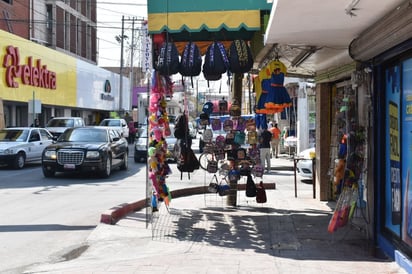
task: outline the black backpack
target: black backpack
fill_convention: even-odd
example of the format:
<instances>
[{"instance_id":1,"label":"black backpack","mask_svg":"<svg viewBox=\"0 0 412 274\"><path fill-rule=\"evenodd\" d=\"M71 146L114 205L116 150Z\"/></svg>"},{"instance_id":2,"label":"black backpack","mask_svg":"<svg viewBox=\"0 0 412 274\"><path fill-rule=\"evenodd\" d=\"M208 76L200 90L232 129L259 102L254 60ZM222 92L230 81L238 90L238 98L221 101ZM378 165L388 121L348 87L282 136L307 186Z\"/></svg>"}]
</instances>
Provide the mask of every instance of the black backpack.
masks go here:
<instances>
[{"instance_id":1,"label":"black backpack","mask_svg":"<svg viewBox=\"0 0 412 274\"><path fill-rule=\"evenodd\" d=\"M187 118L185 113L178 115L175 121L174 136L178 139L186 139L188 135L189 131Z\"/></svg>"},{"instance_id":2,"label":"black backpack","mask_svg":"<svg viewBox=\"0 0 412 274\"><path fill-rule=\"evenodd\" d=\"M179 72L179 54L177 49L174 43L170 42L164 42L160 48L160 52L158 56L158 60L156 65L156 69L161 75L168 76L175 74Z\"/></svg>"},{"instance_id":3,"label":"black backpack","mask_svg":"<svg viewBox=\"0 0 412 274\"><path fill-rule=\"evenodd\" d=\"M257 188L255 182L254 182L252 177L249 173L247 176L246 189L246 197L256 197L257 192Z\"/></svg>"},{"instance_id":4,"label":"black backpack","mask_svg":"<svg viewBox=\"0 0 412 274\"><path fill-rule=\"evenodd\" d=\"M230 71L233 73L245 73L249 71L253 66L253 59L250 48L249 47L247 43L243 40L234 40L231 44L231 45L228 52L230 67Z\"/></svg>"},{"instance_id":5,"label":"black backpack","mask_svg":"<svg viewBox=\"0 0 412 274\"><path fill-rule=\"evenodd\" d=\"M229 61L226 50L221 42L215 41L208 47L205 56L205 60L203 66L203 70L204 78L209 81L213 81L221 79L223 73L229 70L229 65L230 67Z\"/></svg>"},{"instance_id":6,"label":"black backpack","mask_svg":"<svg viewBox=\"0 0 412 274\"><path fill-rule=\"evenodd\" d=\"M175 145L178 147L174 150L177 151L177 168L181 173L181 181L184 172L188 172L188 177L190 180L190 173L194 171L195 170L199 169L200 165L200 164L196 156L191 148L189 144L186 143L182 140L178 140L178 141Z\"/></svg>"},{"instance_id":7,"label":"black backpack","mask_svg":"<svg viewBox=\"0 0 412 274\"><path fill-rule=\"evenodd\" d=\"M200 74L201 70L202 61L199 48L198 47L195 43L191 42L190 42L186 44L181 56L180 66L179 67L179 71L182 76L197 76Z\"/></svg>"}]
</instances>

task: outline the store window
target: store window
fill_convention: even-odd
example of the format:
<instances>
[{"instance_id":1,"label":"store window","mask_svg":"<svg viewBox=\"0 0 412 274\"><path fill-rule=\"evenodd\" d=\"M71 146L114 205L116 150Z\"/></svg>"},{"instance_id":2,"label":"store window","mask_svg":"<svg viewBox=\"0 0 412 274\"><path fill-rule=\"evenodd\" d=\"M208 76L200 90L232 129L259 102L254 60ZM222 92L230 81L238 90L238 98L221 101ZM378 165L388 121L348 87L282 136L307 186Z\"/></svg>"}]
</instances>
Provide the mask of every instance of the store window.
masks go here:
<instances>
[{"instance_id":1,"label":"store window","mask_svg":"<svg viewBox=\"0 0 412 274\"><path fill-rule=\"evenodd\" d=\"M385 69L385 115L384 140L385 145L384 164L385 173L383 201L384 205L384 224L385 230L390 232L400 238L409 245L412 246L412 187L411 180L412 158L412 57L398 64L396 64Z\"/></svg>"},{"instance_id":2,"label":"store window","mask_svg":"<svg viewBox=\"0 0 412 274\"><path fill-rule=\"evenodd\" d=\"M403 190L402 193L404 193L403 197L405 197L403 201L403 212L402 240L412 247L412 185L411 181L412 163L412 58L405 61L402 66L403 68L402 87L403 91L402 96L402 105L401 126L402 132L401 138L402 142L401 147L402 147L401 162L401 177Z\"/></svg>"}]
</instances>

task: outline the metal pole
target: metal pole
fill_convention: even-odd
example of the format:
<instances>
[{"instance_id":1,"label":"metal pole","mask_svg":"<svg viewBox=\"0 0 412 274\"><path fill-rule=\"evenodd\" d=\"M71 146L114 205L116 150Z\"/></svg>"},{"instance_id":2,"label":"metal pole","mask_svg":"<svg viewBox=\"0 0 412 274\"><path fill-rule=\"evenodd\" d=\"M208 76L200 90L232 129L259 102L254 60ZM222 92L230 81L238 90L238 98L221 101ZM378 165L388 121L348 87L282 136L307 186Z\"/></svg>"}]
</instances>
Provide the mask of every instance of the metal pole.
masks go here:
<instances>
[{"instance_id":1,"label":"metal pole","mask_svg":"<svg viewBox=\"0 0 412 274\"><path fill-rule=\"evenodd\" d=\"M131 48L131 59L130 78L130 86L131 92L130 90L131 98L133 98L134 77L134 65L133 61L134 57L134 46L135 46L134 42L134 38L135 28L134 30L135 17L133 17L132 22L132 29ZM132 110L132 104L133 100L130 100L130 110Z\"/></svg>"},{"instance_id":2,"label":"metal pole","mask_svg":"<svg viewBox=\"0 0 412 274\"><path fill-rule=\"evenodd\" d=\"M295 158L294 159L294 184L295 198L297 198L297 171L296 173L297 166L297 162L300 160Z\"/></svg>"},{"instance_id":3,"label":"metal pole","mask_svg":"<svg viewBox=\"0 0 412 274\"><path fill-rule=\"evenodd\" d=\"M199 110L199 88L198 81L199 81L197 78L196 83L196 117L200 116L199 115L199 112L198 114Z\"/></svg>"},{"instance_id":4,"label":"metal pole","mask_svg":"<svg viewBox=\"0 0 412 274\"><path fill-rule=\"evenodd\" d=\"M120 75L119 94L119 111L123 110L122 109L122 99L123 81L123 56L124 38L124 16L122 16L122 21L121 40L121 47L120 66L120 71L119 69Z\"/></svg>"},{"instance_id":5,"label":"metal pole","mask_svg":"<svg viewBox=\"0 0 412 274\"><path fill-rule=\"evenodd\" d=\"M33 91L33 100L32 104L33 110L33 118L32 116L33 121L33 125L35 128L35 91Z\"/></svg>"}]
</instances>

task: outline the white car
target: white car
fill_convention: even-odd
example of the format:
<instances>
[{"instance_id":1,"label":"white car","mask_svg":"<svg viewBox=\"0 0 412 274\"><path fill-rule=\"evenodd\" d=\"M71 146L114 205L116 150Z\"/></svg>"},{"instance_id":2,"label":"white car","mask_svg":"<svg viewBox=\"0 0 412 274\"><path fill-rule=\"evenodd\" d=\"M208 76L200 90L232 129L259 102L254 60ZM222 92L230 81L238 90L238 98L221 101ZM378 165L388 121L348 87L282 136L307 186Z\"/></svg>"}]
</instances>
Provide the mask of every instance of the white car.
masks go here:
<instances>
[{"instance_id":1,"label":"white car","mask_svg":"<svg viewBox=\"0 0 412 274\"><path fill-rule=\"evenodd\" d=\"M44 148L53 143L53 135L47 130L43 128L21 127L17 128L5 128L0 130L0 164L4 164L12 167L16 169L20 169L24 167L26 163L40 162Z\"/></svg>"},{"instance_id":2,"label":"white car","mask_svg":"<svg viewBox=\"0 0 412 274\"><path fill-rule=\"evenodd\" d=\"M304 150L298 154L297 158L301 159L297 162L297 171L300 176L306 178L311 179L313 176L312 170L313 166L313 160L312 160L315 154L315 148L313 147L308 149Z\"/></svg>"},{"instance_id":3,"label":"white car","mask_svg":"<svg viewBox=\"0 0 412 274\"><path fill-rule=\"evenodd\" d=\"M127 123L125 119L117 118L106 118L101 121L99 125L102 126L115 128L121 133L123 137L127 139L129 136L129 128Z\"/></svg>"},{"instance_id":4,"label":"white car","mask_svg":"<svg viewBox=\"0 0 412 274\"><path fill-rule=\"evenodd\" d=\"M55 117L51 119L50 119L45 127L53 136L58 137L68 128L77 127L84 127L85 125L83 118L79 117Z\"/></svg>"}]
</instances>

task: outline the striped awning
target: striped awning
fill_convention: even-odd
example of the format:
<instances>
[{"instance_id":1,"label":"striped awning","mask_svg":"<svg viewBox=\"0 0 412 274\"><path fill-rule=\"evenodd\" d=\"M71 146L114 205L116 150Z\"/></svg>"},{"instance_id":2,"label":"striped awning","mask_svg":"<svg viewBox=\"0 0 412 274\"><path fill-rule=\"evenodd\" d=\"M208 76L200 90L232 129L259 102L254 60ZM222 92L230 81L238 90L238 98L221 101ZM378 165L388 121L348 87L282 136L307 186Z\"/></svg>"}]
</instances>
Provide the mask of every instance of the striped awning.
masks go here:
<instances>
[{"instance_id":1,"label":"striped awning","mask_svg":"<svg viewBox=\"0 0 412 274\"><path fill-rule=\"evenodd\" d=\"M150 0L148 3L148 26L150 34L157 34L165 32L172 35L174 41L185 41L190 40L197 41L224 40L243 39L250 38L255 31L259 31L262 25L261 20L261 11L266 11L270 14L271 5L265 0L256 0L252 1L248 0L210 0L206 1L184 0Z\"/></svg>"}]
</instances>

